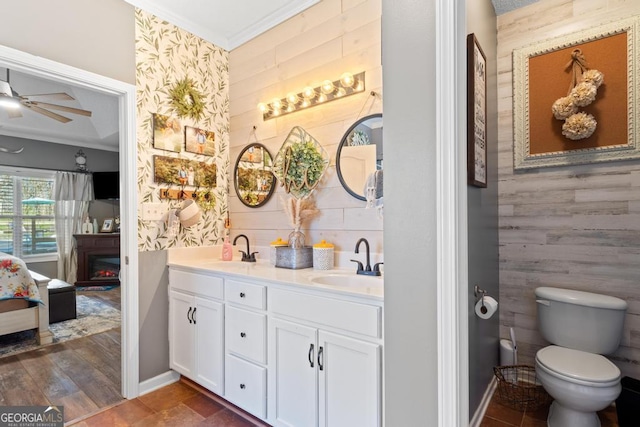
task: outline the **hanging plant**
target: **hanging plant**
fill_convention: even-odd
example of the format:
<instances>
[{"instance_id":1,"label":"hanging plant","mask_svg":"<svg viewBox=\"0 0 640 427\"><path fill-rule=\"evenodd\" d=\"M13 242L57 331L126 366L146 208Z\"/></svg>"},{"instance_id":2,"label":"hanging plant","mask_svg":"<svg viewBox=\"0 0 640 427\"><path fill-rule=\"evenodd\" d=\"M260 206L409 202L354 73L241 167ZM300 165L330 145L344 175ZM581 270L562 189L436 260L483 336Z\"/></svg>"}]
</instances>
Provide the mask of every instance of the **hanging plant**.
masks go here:
<instances>
[{"instance_id":1,"label":"hanging plant","mask_svg":"<svg viewBox=\"0 0 640 427\"><path fill-rule=\"evenodd\" d=\"M188 117L194 120L199 120L203 113L204 108L203 95L196 89L192 80L188 78L184 78L184 79L176 83L174 87L169 90L169 94L171 99L172 104L179 117Z\"/></svg>"},{"instance_id":2,"label":"hanging plant","mask_svg":"<svg viewBox=\"0 0 640 427\"><path fill-rule=\"evenodd\" d=\"M296 126L291 131L275 158L273 173L284 187L286 192L297 198L303 198L308 197L319 183L329 163L329 156L316 139L301 128Z\"/></svg>"}]
</instances>

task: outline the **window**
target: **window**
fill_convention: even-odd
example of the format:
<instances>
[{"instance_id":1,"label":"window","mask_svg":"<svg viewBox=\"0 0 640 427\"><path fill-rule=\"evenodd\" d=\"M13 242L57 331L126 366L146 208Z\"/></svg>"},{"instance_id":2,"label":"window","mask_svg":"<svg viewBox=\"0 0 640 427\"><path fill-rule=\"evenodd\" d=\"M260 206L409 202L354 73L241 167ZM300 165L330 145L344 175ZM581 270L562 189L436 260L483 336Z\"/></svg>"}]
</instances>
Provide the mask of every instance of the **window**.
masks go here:
<instances>
[{"instance_id":1,"label":"window","mask_svg":"<svg viewBox=\"0 0 640 427\"><path fill-rule=\"evenodd\" d=\"M0 235L0 252L8 253L27 260L57 253L55 226L53 193L54 179L52 173L33 171L16 171L8 172L0 170Z\"/></svg>"}]
</instances>

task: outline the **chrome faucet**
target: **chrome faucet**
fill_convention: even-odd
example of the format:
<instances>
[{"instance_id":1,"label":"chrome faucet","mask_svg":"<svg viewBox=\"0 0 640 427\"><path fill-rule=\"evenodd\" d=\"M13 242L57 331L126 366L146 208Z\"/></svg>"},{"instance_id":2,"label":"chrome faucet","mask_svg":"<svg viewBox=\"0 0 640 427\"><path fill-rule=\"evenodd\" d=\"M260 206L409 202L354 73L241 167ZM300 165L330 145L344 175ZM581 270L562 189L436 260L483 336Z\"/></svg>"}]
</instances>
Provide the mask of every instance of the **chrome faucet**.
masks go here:
<instances>
[{"instance_id":1,"label":"chrome faucet","mask_svg":"<svg viewBox=\"0 0 640 427\"><path fill-rule=\"evenodd\" d=\"M357 260L351 260L352 262L356 262L358 267L356 273L361 275L380 276L381 274L379 266L384 263L380 262L375 264L372 271L370 263L370 247L368 241L364 238L360 238L356 244L355 251L356 254L359 253L359 248L360 244L364 242L366 250L366 266L363 266L363 263Z\"/></svg>"},{"instance_id":2,"label":"chrome faucet","mask_svg":"<svg viewBox=\"0 0 640 427\"><path fill-rule=\"evenodd\" d=\"M243 254L242 255L241 261L248 262L256 262L255 254L259 253L257 252L250 252L249 240L247 236L243 234L239 234L241 235L236 236L233 241L233 245L235 246L238 239L242 237L246 240L246 252L241 250L239 251Z\"/></svg>"}]
</instances>

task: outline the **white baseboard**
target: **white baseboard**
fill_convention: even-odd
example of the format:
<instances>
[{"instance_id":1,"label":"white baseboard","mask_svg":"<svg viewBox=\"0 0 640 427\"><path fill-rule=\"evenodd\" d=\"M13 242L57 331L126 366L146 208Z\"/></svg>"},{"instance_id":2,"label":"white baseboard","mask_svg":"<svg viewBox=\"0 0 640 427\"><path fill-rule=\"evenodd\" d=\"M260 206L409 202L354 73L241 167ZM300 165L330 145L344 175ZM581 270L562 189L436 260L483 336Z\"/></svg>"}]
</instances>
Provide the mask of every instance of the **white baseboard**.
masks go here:
<instances>
[{"instance_id":1,"label":"white baseboard","mask_svg":"<svg viewBox=\"0 0 640 427\"><path fill-rule=\"evenodd\" d=\"M173 383L177 382L180 378L180 374L175 371L171 370L162 374L139 383L139 395L141 396Z\"/></svg>"},{"instance_id":2,"label":"white baseboard","mask_svg":"<svg viewBox=\"0 0 640 427\"><path fill-rule=\"evenodd\" d=\"M491 401L493 395L497 386L497 380L495 376L494 376L489 384L477 409L474 415L469 424L470 427L479 427L481 424L485 414L488 406Z\"/></svg>"}]
</instances>

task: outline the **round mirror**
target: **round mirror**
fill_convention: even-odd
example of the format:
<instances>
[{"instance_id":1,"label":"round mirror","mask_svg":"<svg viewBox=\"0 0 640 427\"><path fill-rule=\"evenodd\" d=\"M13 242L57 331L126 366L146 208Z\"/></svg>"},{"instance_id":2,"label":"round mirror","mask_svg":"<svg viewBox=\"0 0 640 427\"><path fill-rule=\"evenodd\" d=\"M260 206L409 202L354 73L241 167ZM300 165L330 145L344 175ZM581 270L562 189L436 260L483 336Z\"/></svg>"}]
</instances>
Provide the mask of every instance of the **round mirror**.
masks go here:
<instances>
[{"instance_id":1,"label":"round mirror","mask_svg":"<svg viewBox=\"0 0 640 427\"><path fill-rule=\"evenodd\" d=\"M257 143L253 143L244 148L240 154L236 162L234 171L235 179L235 187L237 195L242 203L247 206L253 208L262 206L269 200L275 189L275 177L272 172L273 164L271 155L264 145Z\"/></svg>"},{"instance_id":2,"label":"round mirror","mask_svg":"<svg viewBox=\"0 0 640 427\"><path fill-rule=\"evenodd\" d=\"M375 171L383 169L383 148L382 133L383 127L382 114L378 113L364 117L355 122L345 133L338 147L336 157L336 168L338 177L342 185L348 193L360 200L366 200L364 189L368 179Z\"/></svg>"}]
</instances>

